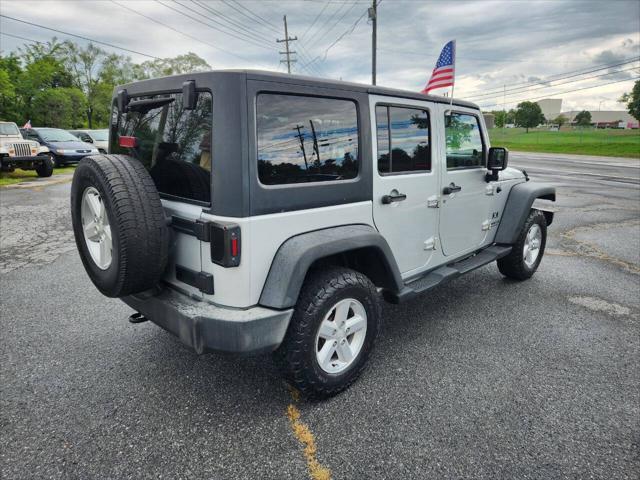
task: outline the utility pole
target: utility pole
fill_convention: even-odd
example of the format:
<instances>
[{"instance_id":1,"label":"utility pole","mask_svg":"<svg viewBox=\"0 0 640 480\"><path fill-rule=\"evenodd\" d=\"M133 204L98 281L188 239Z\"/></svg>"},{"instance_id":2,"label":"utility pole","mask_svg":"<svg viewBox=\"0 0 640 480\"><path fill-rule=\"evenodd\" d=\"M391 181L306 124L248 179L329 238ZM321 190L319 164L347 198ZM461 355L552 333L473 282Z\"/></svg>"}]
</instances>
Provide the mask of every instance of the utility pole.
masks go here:
<instances>
[{"instance_id":1,"label":"utility pole","mask_svg":"<svg viewBox=\"0 0 640 480\"><path fill-rule=\"evenodd\" d=\"M301 129L306 128L302 125L297 125L291 130L297 130L298 134L294 136L299 139L300 145L304 160L305 164L305 170L309 171L308 170L308 162L305 149L304 140L304 135L301 131Z\"/></svg>"},{"instance_id":2,"label":"utility pole","mask_svg":"<svg viewBox=\"0 0 640 480\"><path fill-rule=\"evenodd\" d=\"M296 61L295 59L291 59L291 54L295 54L295 51L290 51L289 42L296 41L298 37L289 37L288 34L287 20L286 15L283 18L284 22L284 26L285 38L275 40L279 43L285 43L285 52L280 52L278 53L286 55L286 60L281 60L280 63L287 63L287 67L289 75L291 72L291 63L295 63Z\"/></svg>"},{"instance_id":3,"label":"utility pole","mask_svg":"<svg viewBox=\"0 0 640 480\"><path fill-rule=\"evenodd\" d=\"M368 10L368 16L372 23L372 85L376 85L376 80L377 46L377 0L372 0L372 6Z\"/></svg>"}]
</instances>

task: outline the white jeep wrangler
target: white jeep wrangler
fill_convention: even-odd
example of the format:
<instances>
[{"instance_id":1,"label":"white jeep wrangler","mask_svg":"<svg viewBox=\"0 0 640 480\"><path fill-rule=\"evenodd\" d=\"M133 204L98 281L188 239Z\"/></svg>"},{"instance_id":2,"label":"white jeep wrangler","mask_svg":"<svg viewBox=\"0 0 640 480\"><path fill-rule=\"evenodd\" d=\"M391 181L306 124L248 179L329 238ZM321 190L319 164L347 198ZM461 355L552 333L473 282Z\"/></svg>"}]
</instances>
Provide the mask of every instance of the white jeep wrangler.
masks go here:
<instances>
[{"instance_id":1,"label":"white jeep wrangler","mask_svg":"<svg viewBox=\"0 0 640 480\"><path fill-rule=\"evenodd\" d=\"M54 163L49 150L46 146L42 146L37 142L24 139L17 126L14 122L6 122L0 121L0 171L7 172L11 172L18 168L25 170L35 170L39 177L49 177L53 174Z\"/></svg>"},{"instance_id":2,"label":"white jeep wrangler","mask_svg":"<svg viewBox=\"0 0 640 480\"><path fill-rule=\"evenodd\" d=\"M257 71L218 71L147 80L117 87L114 93L109 154L84 158L75 171L71 196L73 226L80 255L91 280L104 295L120 298L136 311L130 321L150 320L171 332L200 353L212 350L245 353L272 352L288 381L309 397L328 397L347 387L362 372L381 325L380 301L400 302L495 260L501 273L521 281L532 276L541 261L552 213L531 208L535 199L556 200L554 187L529 181L524 172L507 167L507 150L490 147L481 112L471 103L392 89Z\"/></svg>"}]
</instances>

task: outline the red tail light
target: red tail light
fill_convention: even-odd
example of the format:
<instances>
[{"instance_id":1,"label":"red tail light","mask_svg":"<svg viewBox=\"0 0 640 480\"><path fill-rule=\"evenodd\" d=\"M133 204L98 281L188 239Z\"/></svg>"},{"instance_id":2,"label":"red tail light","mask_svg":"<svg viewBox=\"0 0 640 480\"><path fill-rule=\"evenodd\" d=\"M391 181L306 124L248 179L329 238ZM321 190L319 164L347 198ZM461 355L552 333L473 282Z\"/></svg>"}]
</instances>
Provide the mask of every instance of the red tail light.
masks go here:
<instances>
[{"instance_id":1,"label":"red tail light","mask_svg":"<svg viewBox=\"0 0 640 480\"><path fill-rule=\"evenodd\" d=\"M238 238L232 238L231 241L231 253L232 257L236 257L238 254Z\"/></svg>"},{"instance_id":2,"label":"red tail light","mask_svg":"<svg viewBox=\"0 0 640 480\"><path fill-rule=\"evenodd\" d=\"M225 267L235 267L240 265L241 255L241 232L240 228L237 224L222 222L210 222L211 230L211 256L212 262Z\"/></svg>"},{"instance_id":3,"label":"red tail light","mask_svg":"<svg viewBox=\"0 0 640 480\"><path fill-rule=\"evenodd\" d=\"M131 136L119 136L119 146L125 148L133 148L137 147L137 137Z\"/></svg>"}]
</instances>

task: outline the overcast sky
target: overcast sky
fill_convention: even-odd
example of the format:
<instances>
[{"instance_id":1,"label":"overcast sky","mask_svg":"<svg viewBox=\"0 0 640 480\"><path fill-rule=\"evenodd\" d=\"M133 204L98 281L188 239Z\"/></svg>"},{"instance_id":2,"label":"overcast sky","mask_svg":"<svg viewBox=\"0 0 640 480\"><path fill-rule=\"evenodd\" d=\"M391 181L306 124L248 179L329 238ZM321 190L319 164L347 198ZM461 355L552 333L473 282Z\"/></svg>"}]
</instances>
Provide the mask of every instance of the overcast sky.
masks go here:
<instances>
[{"instance_id":1,"label":"overcast sky","mask_svg":"<svg viewBox=\"0 0 640 480\"><path fill-rule=\"evenodd\" d=\"M418 90L424 86L443 45L452 38L457 41L457 72L455 96L470 99L489 109L502 109L503 95L478 97L478 93L489 92L569 72L594 69L603 64L611 65L640 55L640 0L508 0L437 1L433 0L382 0L378 8L378 85ZM195 0L116 0L122 4L150 18L145 18L108 0L0 0L0 13L159 57L168 57L192 51L204 58L214 68L260 68L283 71L278 53L285 45L274 42L277 36L283 37L282 16L287 15L290 35L299 37L291 46L298 52L294 72L365 83L371 82L371 27L366 14L370 0ZM507 109L522 100L544 97L563 98L563 111L574 109L622 109L623 105L616 102L622 93L631 89L634 78L640 77L640 63L635 63L555 82L561 83L596 75L608 75L564 84L551 88L544 84L532 85L530 89L507 93ZM0 32L44 41L55 35L62 40L69 37L1 18ZM0 47L5 54L18 48L23 42L2 34ZM626 79L620 82L569 93L563 92ZM130 54L134 61L147 60L142 55ZM628 71L608 74L621 68ZM171 29L149 19L167 24Z\"/></svg>"}]
</instances>

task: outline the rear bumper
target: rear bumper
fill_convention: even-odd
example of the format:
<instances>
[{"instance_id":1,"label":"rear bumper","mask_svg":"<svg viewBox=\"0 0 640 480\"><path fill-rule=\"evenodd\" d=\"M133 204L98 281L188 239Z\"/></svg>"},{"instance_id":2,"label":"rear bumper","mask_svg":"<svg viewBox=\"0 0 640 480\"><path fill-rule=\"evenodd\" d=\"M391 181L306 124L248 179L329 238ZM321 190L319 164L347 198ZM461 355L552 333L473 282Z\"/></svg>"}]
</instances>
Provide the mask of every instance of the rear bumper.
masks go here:
<instances>
[{"instance_id":1,"label":"rear bumper","mask_svg":"<svg viewBox=\"0 0 640 480\"><path fill-rule=\"evenodd\" d=\"M244 354L257 354L275 350L284 338L293 310L277 310L260 307L255 307L243 310L223 307L192 299L185 295L171 289L166 288L159 293L144 293L121 298L125 303L142 314L150 320L180 338L183 343L190 346L198 353L209 351L220 351Z\"/></svg>"}]
</instances>

